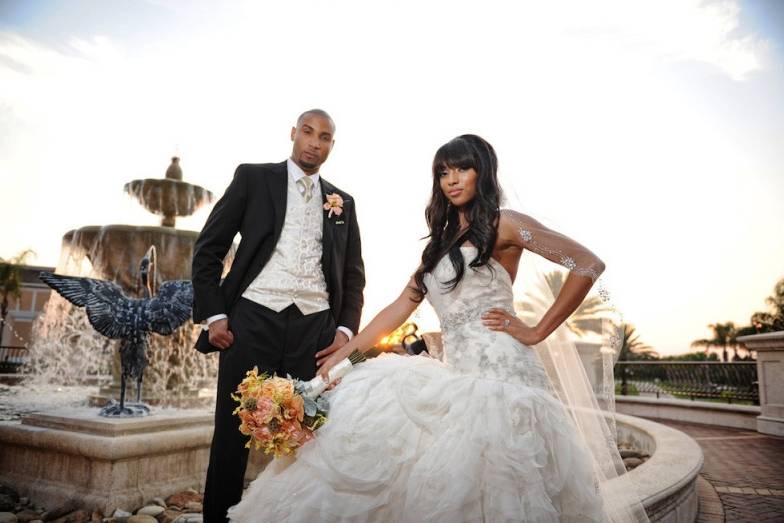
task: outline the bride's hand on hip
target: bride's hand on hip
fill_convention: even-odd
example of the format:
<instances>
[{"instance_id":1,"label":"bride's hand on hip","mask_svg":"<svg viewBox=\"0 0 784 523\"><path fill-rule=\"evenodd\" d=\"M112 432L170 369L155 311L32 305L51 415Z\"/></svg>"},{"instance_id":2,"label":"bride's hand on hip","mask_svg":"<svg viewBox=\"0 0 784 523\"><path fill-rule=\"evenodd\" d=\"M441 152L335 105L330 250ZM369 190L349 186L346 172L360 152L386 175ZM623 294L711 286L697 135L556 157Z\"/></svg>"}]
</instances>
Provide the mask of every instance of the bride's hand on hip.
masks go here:
<instances>
[{"instance_id":1,"label":"bride's hand on hip","mask_svg":"<svg viewBox=\"0 0 784 523\"><path fill-rule=\"evenodd\" d=\"M503 309L493 308L485 312L482 316L482 322L490 330L507 333L525 345L531 346L541 342L543 338L536 328L530 327L524 323L516 316Z\"/></svg>"}]
</instances>

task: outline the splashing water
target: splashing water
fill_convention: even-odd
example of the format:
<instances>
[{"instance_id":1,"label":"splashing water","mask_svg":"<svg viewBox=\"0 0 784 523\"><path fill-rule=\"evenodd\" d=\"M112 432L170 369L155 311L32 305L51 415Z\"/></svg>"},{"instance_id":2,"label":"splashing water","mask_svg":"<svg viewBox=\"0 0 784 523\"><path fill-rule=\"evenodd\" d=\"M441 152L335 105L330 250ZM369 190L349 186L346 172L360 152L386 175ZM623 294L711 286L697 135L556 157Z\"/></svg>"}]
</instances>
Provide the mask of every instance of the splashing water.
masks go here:
<instances>
[{"instance_id":1,"label":"splashing water","mask_svg":"<svg viewBox=\"0 0 784 523\"><path fill-rule=\"evenodd\" d=\"M138 262L151 244L156 246L158 254L157 280L190 279L190 262L197 233L160 227L110 226L86 227L66 234L56 273L110 280L118 284L129 297L139 296ZM96 332L89 323L84 309L74 306L53 291L42 315L36 320L26 372L30 375L29 384L33 389L47 385L65 387L108 382L119 376L119 341L106 338ZM171 336L150 335L147 353L149 365L145 371L142 389L143 398L160 405L179 405L183 399L197 397L199 389L214 386L217 373L217 358L213 355L206 356L193 349L200 327L188 321ZM129 398L135 394L135 383L129 383ZM233 252L225 260L230 266Z\"/></svg>"}]
</instances>

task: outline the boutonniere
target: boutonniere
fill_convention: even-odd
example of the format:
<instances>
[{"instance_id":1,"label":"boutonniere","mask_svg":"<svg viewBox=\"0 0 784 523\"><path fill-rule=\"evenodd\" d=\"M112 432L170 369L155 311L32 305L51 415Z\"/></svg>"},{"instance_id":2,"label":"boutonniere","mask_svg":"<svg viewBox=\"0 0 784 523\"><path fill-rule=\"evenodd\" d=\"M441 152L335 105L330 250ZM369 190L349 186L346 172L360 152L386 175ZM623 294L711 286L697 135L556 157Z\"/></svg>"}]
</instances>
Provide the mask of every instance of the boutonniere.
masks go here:
<instances>
[{"instance_id":1,"label":"boutonniere","mask_svg":"<svg viewBox=\"0 0 784 523\"><path fill-rule=\"evenodd\" d=\"M342 198L338 193L334 193L326 195L326 203L324 203L323 208L327 211L329 211L328 218L331 218L333 214L336 216L340 216L343 211L343 205L344 203ZM342 220L335 223L344 223Z\"/></svg>"}]
</instances>

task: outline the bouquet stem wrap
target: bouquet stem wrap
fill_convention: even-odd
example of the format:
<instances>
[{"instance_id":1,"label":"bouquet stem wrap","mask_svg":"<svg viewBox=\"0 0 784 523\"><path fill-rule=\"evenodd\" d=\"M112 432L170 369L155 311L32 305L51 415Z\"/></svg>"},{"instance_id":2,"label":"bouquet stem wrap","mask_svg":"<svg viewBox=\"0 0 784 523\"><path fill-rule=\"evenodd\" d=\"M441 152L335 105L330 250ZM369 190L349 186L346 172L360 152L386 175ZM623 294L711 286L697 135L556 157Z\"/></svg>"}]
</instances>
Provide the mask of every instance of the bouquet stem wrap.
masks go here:
<instances>
[{"instance_id":1,"label":"bouquet stem wrap","mask_svg":"<svg viewBox=\"0 0 784 523\"><path fill-rule=\"evenodd\" d=\"M320 395L330 384L346 375L352 370L354 365L363 361L366 359L362 352L355 350L349 357L342 360L332 367L328 373L328 380L324 380L322 376L318 375L308 382L304 384L302 395L307 398L314 399Z\"/></svg>"}]
</instances>

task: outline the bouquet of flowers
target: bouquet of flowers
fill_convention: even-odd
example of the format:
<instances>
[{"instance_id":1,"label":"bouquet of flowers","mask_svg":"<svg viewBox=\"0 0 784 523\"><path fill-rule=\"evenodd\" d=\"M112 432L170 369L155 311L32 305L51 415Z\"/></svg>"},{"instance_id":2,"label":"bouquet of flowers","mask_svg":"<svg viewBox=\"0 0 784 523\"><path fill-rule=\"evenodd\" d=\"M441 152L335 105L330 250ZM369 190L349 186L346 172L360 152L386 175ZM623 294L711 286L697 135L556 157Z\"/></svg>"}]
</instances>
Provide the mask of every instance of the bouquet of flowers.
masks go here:
<instances>
[{"instance_id":1,"label":"bouquet of flowers","mask_svg":"<svg viewBox=\"0 0 784 523\"><path fill-rule=\"evenodd\" d=\"M330 370L328 383L319 376L307 382L294 379L259 374L257 367L247 372L246 377L239 385L232 398L240 404L232 413L240 417L239 432L249 437L246 448L253 446L277 457L295 454L295 450L314 437L314 432L326 422L329 409L328 400L320 394L325 390L328 384L348 373L354 365L365 359L361 352L355 351L350 357L343 360Z\"/></svg>"}]
</instances>

